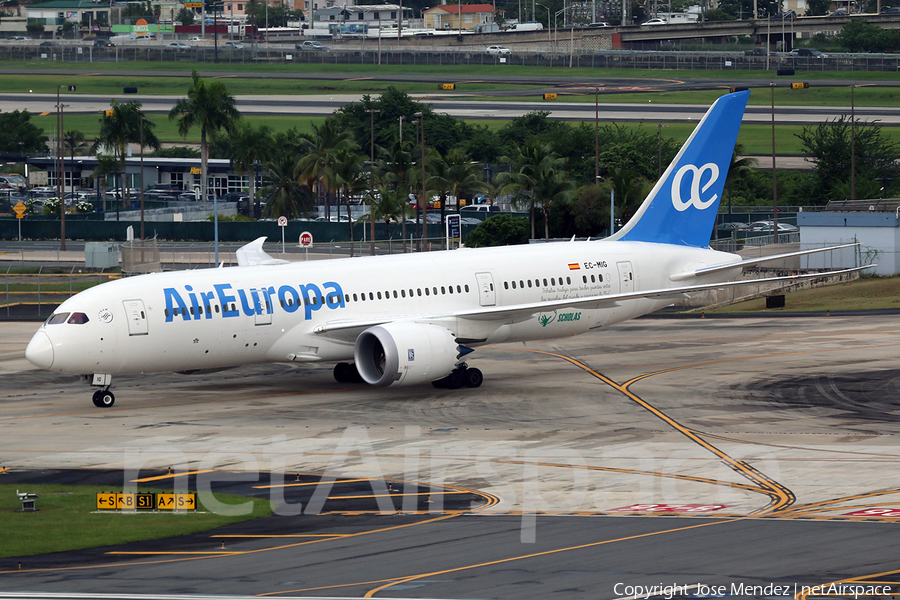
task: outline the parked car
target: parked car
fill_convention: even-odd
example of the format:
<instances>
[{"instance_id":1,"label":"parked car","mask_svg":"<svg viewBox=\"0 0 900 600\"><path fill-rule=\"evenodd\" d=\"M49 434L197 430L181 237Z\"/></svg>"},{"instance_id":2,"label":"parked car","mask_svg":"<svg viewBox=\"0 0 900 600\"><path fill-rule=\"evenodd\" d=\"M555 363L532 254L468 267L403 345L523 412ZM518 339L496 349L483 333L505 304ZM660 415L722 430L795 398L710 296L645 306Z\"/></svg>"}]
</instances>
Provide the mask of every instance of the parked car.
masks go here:
<instances>
[{"instance_id":1,"label":"parked car","mask_svg":"<svg viewBox=\"0 0 900 600\"><path fill-rule=\"evenodd\" d=\"M58 47L60 46L59 42L53 41L47 40L49 41L44 41L39 44L39 47L45 48L50 47Z\"/></svg>"},{"instance_id":2,"label":"parked car","mask_svg":"<svg viewBox=\"0 0 900 600\"><path fill-rule=\"evenodd\" d=\"M228 41L223 44L223 48L234 50L244 50L245 46L242 42Z\"/></svg>"},{"instance_id":3,"label":"parked car","mask_svg":"<svg viewBox=\"0 0 900 600\"><path fill-rule=\"evenodd\" d=\"M190 36L192 37L188 38L188 42L201 42L205 41L203 37L197 36Z\"/></svg>"},{"instance_id":4,"label":"parked car","mask_svg":"<svg viewBox=\"0 0 900 600\"><path fill-rule=\"evenodd\" d=\"M507 48L502 46L494 45L495 46L490 46L486 48L485 53L489 55L511 55L511 50Z\"/></svg>"},{"instance_id":5,"label":"parked car","mask_svg":"<svg viewBox=\"0 0 900 600\"><path fill-rule=\"evenodd\" d=\"M610 27L610 24L606 22L595 22L588 25L586 26L589 28L599 28Z\"/></svg>"},{"instance_id":6,"label":"parked car","mask_svg":"<svg viewBox=\"0 0 900 600\"><path fill-rule=\"evenodd\" d=\"M296 44L294 48L298 50L313 51L328 51L330 48L317 41L306 40Z\"/></svg>"},{"instance_id":7,"label":"parked car","mask_svg":"<svg viewBox=\"0 0 900 600\"><path fill-rule=\"evenodd\" d=\"M469 205L461 207L459 211L461 215L476 213L496 213L500 212L499 206L486 204L479 204L475 205Z\"/></svg>"},{"instance_id":8,"label":"parked car","mask_svg":"<svg viewBox=\"0 0 900 600\"><path fill-rule=\"evenodd\" d=\"M93 46L98 47L115 47L115 44L106 39L95 39L93 42Z\"/></svg>"},{"instance_id":9,"label":"parked car","mask_svg":"<svg viewBox=\"0 0 900 600\"><path fill-rule=\"evenodd\" d=\"M9 38L8 39L8 40L13 41L26 41L31 40L31 38L27 36L13 36Z\"/></svg>"},{"instance_id":10,"label":"parked car","mask_svg":"<svg viewBox=\"0 0 900 600\"><path fill-rule=\"evenodd\" d=\"M847 8L839 8L834 11L828 14L830 15L827 16L848 16L849 12Z\"/></svg>"},{"instance_id":11,"label":"parked car","mask_svg":"<svg viewBox=\"0 0 900 600\"><path fill-rule=\"evenodd\" d=\"M178 51L190 50L191 48L190 44L180 41L174 41L169 43L166 47L173 50Z\"/></svg>"},{"instance_id":12,"label":"parked car","mask_svg":"<svg viewBox=\"0 0 900 600\"><path fill-rule=\"evenodd\" d=\"M774 222L771 220L752 222L749 226L749 231L753 232L772 233L774 230ZM799 228L793 225L780 222L778 224L778 231L780 234L785 233L791 233L798 232Z\"/></svg>"},{"instance_id":13,"label":"parked car","mask_svg":"<svg viewBox=\"0 0 900 600\"><path fill-rule=\"evenodd\" d=\"M780 20L787 19L792 19L797 17L796 11L789 10L784 12L776 14L771 16L770 19L776 19Z\"/></svg>"},{"instance_id":14,"label":"parked car","mask_svg":"<svg viewBox=\"0 0 900 600\"><path fill-rule=\"evenodd\" d=\"M653 18L640 24L643 26L656 26L667 25L667 20L660 18Z\"/></svg>"},{"instance_id":15,"label":"parked car","mask_svg":"<svg viewBox=\"0 0 900 600\"><path fill-rule=\"evenodd\" d=\"M793 57L817 58L822 59L827 58L827 55L818 50L814 49L806 48L797 48L788 53L788 56Z\"/></svg>"},{"instance_id":16,"label":"parked car","mask_svg":"<svg viewBox=\"0 0 900 600\"><path fill-rule=\"evenodd\" d=\"M765 56L769 54L768 48L762 47L756 47L751 50L745 52L745 56Z\"/></svg>"},{"instance_id":17,"label":"parked car","mask_svg":"<svg viewBox=\"0 0 900 600\"><path fill-rule=\"evenodd\" d=\"M900 7L889 7L882 10L881 15L891 15L900 14Z\"/></svg>"}]
</instances>

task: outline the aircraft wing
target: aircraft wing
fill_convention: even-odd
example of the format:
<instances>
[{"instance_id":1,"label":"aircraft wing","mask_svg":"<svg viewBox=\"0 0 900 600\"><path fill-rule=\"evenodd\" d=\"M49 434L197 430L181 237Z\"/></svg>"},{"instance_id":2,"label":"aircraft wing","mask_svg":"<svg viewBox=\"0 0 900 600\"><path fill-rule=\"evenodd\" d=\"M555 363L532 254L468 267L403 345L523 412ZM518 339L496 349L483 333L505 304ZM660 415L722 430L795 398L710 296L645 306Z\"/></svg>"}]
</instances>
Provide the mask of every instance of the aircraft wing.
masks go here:
<instances>
[{"instance_id":1,"label":"aircraft wing","mask_svg":"<svg viewBox=\"0 0 900 600\"><path fill-rule=\"evenodd\" d=\"M795 252L759 257L725 264L706 267L692 271L677 273L670 276L670 281L680 281L691 278L715 273L741 267L752 266L774 260L806 255L851 247L859 246L859 243L847 244L823 248L819 248Z\"/></svg>"},{"instance_id":2,"label":"aircraft wing","mask_svg":"<svg viewBox=\"0 0 900 600\"><path fill-rule=\"evenodd\" d=\"M612 308L620 305L622 301L637 299L684 299L691 292L781 281L787 282L826 277L850 273L874 267L874 264L861 267L817 273L715 283L622 293L499 306L482 307L445 313L438 313L423 315L407 315L395 318L387 317L375 320L359 320L335 321L322 324L314 329L314 333L321 334L357 329L361 330L374 326L395 321L438 321L443 319L456 318L479 320L502 319L509 323L519 322L529 320L537 313L566 308L582 308L587 309Z\"/></svg>"}]
</instances>

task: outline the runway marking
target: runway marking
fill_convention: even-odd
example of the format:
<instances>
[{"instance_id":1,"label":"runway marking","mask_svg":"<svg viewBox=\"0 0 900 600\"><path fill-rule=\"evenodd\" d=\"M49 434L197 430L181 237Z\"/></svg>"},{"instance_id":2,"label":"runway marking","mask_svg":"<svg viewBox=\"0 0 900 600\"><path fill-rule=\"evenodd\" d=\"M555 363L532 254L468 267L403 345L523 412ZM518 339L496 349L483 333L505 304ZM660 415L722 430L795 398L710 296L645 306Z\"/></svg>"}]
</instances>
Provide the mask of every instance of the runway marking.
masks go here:
<instances>
[{"instance_id":1,"label":"runway marking","mask_svg":"<svg viewBox=\"0 0 900 600\"><path fill-rule=\"evenodd\" d=\"M218 534L216 535L211 535L210 538L341 538L350 536L353 534L229 534Z\"/></svg>"},{"instance_id":2,"label":"runway marking","mask_svg":"<svg viewBox=\"0 0 900 600\"><path fill-rule=\"evenodd\" d=\"M331 483L344 483L355 482L372 481L372 478L362 478L360 479L328 480L323 482L322 480L314 482L298 483L285 484L261 486L253 486L253 489L267 489L278 488L295 487L323 485Z\"/></svg>"},{"instance_id":3,"label":"runway marking","mask_svg":"<svg viewBox=\"0 0 900 600\"><path fill-rule=\"evenodd\" d=\"M567 547L486 562L399 578L395 581L382 585L367 592L363 597L371 598L379 592L399 584L404 584L424 578L473 569L497 565L522 560L566 552L639 539L660 535L685 531L706 527L728 524L742 521L742 518L694 525L636 535ZM293 592L300 592L309 590L293 590Z\"/></svg>"},{"instance_id":4,"label":"runway marking","mask_svg":"<svg viewBox=\"0 0 900 600\"><path fill-rule=\"evenodd\" d=\"M769 497L769 504L749 514L754 515L763 515L785 509L795 501L795 496L789 489L765 475L744 461L735 460L726 453L700 437L690 429L684 426L629 390L629 386L651 376L700 365L690 365L657 371L639 376L620 384L605 376L580 361L562 354L547 351L524 349L522 351L557 357L578 367L626 396L649 412L698 445L717 456L727 466L759 487L759 491Z\"/></svg>"},{"instance_id":5,"label":"runway marking","mask_svg":"<svg viewBox=\"0 0 900 600\"><path fill-rule=\"evenodd\" d=\"M785 512L785 514L791 514L803 512L808 512L814 509L830 506L841 503L848 502L886 495L900 493L900 489L892 489L865 493L842 497L793 507Z\"/></svg>"},{"instance_id":6,"label":"runway marking","mask_svg":"<svg viewBox=\"0 0 900 600\"><path fill-rule=\"evenodd\" d=\"M200 560L208 560L246 554L252 554L298 547L305 545L327 542L336 539L344 539L391 531L433 523L454 518L459 515L454 514L438 516L434 518L416 522L349 534L345 534L343 538L326 538L316 539L266 548L243 551L236 551L232 554L222 555L214 555L210 553L200 556L131 562L112 563L108 564L66 567L54 567L0 571L0 575L7 575L36 572L54 572L94 570L147 565L155 565ZM366 582L366 584L380 583L388 579Z\"/></svg>"},{"instance_id":7,"label":"runway marking","mask_svg":"<svg viewBox=\"0 0 900 600\"><path fill-rule=\"evenodd\" d=\"M106 552L107 555L205 555L231 555L240 554L243 552L237 551L220 551L208 551L204 552L200 551L114 551Z\"/></svg>"},{"instance_id":8,"label":"runway marking","mask_svg":"<svg viewBox=\"0 0 900 600\"><path fill-rule=\"evenodd\" d=\"M399 491L393 494L380 494L366 495L344 496L328 496L326 500L359 499L384 497L401 498L404 496L420 496L462 494L468 494L473 492L467 491L445 491L429 492L407 493Z\"/></svg>"},{"instance_id":9,"label":"runway marking","mask_svg":"<svg viewBox=\"0 0 900 600\"><path fill-rule=\"evenodd\" d=\"M216 472L219 470L213 469L206 469L208 470L190 471L177 473L173 473L157 476L131 480L130 483L141 483L145 482L156 481L178 477L209 473Z\"/></svg>"},{"instance_id":10,"label":"runway marking","mask_svg":"<svg viewBox=\"0 0 900 600\"><path fill-rule=\"evenodd\" d=\"M699 435L732 442L749 445L754 445L779 448L793 450L801 450L813 452L844 454L861 456L866 457L879 457L883 459L900 459L900 454L889 454L866 452L861 452L846 450L836 450L824 448L805 447L761 442L732 437L690 429ZM833 461L838 459L831 457L830 458L814 459L793 459L802 461L821 460ZM855 434L859 437L881 437L877 434ZM793 460L785 458L779 460Z\"/></svg>"}]
</instances>

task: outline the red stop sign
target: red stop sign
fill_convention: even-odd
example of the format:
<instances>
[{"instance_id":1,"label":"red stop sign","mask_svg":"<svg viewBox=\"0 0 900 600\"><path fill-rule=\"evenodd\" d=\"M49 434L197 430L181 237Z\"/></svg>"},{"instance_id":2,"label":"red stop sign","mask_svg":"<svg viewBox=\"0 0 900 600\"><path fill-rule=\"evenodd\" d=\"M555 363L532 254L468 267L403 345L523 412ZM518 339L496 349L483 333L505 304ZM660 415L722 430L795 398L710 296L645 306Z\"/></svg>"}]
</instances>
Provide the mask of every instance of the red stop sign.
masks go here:
<instances>
[{"instance_id":1,"label":"red stop sign","mask_svg":"<svg viewBox=\"0 0 900 600\"><path fill-rule=\"evenodd\" d=\"M313 238L311 233L307 232L302 232L299 238L299 243L301 247L308 247L312 246L313 242Z\"/></svg>"}]
</instances>

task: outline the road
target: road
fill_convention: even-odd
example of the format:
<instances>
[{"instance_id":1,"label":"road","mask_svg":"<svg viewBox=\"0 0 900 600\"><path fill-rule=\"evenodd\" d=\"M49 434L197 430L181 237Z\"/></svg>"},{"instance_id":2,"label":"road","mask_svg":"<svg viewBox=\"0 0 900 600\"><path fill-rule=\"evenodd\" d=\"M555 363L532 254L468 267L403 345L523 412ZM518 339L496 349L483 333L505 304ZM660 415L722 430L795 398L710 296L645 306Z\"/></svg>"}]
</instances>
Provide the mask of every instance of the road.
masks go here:
<instances>
[{"instance_id":1,"label":"road","mask_svg":"<svg viewBox=\"0 0 900 600\"><path fill-rule=\"evenodd\" d=\"M552 102L522 102L455 99L445 93L412 95L419 101L431 104L436 111L464 119L510 119L535 111L548 111L551 117L571 121L594 121L596 109L592 103L556 101ZM237 107L244 115L328 116L335 110L349 103L360 101L362 95L337 94L328 96L236 96ZM649 95L647 103L602 103L599 108L599 118L604 122L640 122L697 123L709 107L704 105L661 104L653 102ZM775 123L789 125L817 124L843 114L850 115L850 107L822 107L776 106ZM56 96L51 94L0 94L0 110L6 112L25 109L34 114L55 112ZM95 95L68 94L65 99L67 114L99 114L109 107L110 97ZM900 107L856 107L856 114L858 119L877 120L882 126L900 126ZM148 113L168 113L178 97L146 95L123 95L120 100L140 100ZM771 109L766 106L747 106L744 124L766 124L771 122ZM564 93L593 95L593 89L569 86Z\"/></svg>"}]
</instances>

